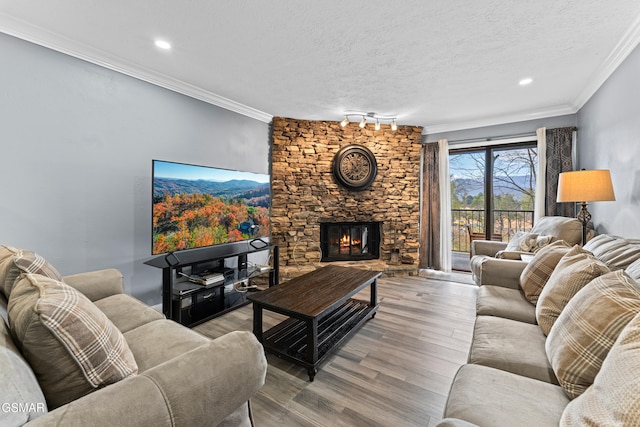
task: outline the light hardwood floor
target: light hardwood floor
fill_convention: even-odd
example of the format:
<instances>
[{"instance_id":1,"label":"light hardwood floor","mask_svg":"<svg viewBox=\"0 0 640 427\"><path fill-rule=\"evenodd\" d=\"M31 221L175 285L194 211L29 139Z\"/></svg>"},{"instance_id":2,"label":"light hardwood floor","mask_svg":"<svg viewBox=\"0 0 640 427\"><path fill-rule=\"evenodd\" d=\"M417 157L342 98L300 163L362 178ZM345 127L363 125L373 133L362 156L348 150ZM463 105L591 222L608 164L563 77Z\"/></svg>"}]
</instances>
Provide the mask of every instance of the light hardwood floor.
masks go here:
<instances>
[{"instance_id":1,"label":"light hardwood floor","mask_svg":"<svg viewBox=\"0 0 640 427\"><path fill-rule=\"evenodd\" d=\"M441 419L449 387L456 371L466 361L475 317L476 286L437 279L410 277L378 279L378 290L380 308L374 319L368 321L322 365L313 382L308 381L306 370L269 354L266 384L251 401L255 422L258 427L310 426L433 426ZM252 330L252 309L249 305L193 328L199 332L213 338L234 330ZM283 320L281 316L265 311L265 329ZM368 290L356 297L368 300Z\"/></svg>"}]
</instances>

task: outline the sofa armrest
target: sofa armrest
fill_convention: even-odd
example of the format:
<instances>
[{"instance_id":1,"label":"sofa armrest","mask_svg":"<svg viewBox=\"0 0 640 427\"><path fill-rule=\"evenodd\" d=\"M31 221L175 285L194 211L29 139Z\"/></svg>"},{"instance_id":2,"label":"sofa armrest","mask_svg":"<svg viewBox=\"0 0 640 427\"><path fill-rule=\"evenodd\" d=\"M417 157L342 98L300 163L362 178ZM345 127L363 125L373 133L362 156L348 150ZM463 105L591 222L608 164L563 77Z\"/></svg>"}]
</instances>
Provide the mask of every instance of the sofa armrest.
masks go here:
<instances>
[{"instance_id":1,"label":"sofa armrest","mask_svg":"<svg viewBox=\"0 0 640 427\"><path fill-rule=\"evenodd\" d=\"M478 286L485 285L495 285L509 288L518 289L520 276L522 272L528 263L524 261L505 259L498 259L485 256L480 256L471 260L472 266L473 278Z\"/></svg>"},{"instance_id":2,"label":"sofa armrest","mask_svg":"<svg viewBox=\"0 0 640 427\"><path fill-rule=\"evenodd\" d=\"M495 257L496 253L507 248L507 243L505 242L494 241L484 240L475 240L471 242L471 256L480 255L485 255Z\"/></svg>"},{"instance_id":3,"label":"sofa armrest","mask_svg":"<svg viewBox=\"0 0 640 427\"><path fill-rule=\"evenodd\" d=\"M113 295L124 293L123 275L118 269L106 269L96 271L76 274L62 277L65 283L79 291L86 296L92 301L96 301L103 298Z\"/></svg>"},{"instance_id":4,"label":"sofa armrest","mask_svg":"<svg viewBox=\"0 0 640 427\"><path fill-rule=\"evenodd\" d=\"M146 371L101 389L61 407L34 420L26 425L30 427L57 425L102 427L122 425L151 426L216 426L248 402L251 397L264 385L267 366L263 348L251 332L245 331L234 331Z\"/></svg>"}]
</instances>

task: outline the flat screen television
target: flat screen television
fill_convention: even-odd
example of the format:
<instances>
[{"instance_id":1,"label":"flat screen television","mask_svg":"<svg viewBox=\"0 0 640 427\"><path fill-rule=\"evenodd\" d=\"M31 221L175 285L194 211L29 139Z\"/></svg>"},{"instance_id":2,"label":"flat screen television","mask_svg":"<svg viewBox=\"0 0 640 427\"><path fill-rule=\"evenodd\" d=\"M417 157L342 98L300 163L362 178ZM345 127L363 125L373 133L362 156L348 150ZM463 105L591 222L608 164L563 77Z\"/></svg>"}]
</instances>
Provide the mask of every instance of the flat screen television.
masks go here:
<instances>
[{"instance_id":1,"label":"flat screen television","mask_svg":"<svg viewBox=\"0 0 640 427\"><path fill-rule=\"evenodd\" d=\"M270 236L270 175L157 160L153 160L152 187L152 251L153 255L256 239Z\"/></svg>"}]
</instances>

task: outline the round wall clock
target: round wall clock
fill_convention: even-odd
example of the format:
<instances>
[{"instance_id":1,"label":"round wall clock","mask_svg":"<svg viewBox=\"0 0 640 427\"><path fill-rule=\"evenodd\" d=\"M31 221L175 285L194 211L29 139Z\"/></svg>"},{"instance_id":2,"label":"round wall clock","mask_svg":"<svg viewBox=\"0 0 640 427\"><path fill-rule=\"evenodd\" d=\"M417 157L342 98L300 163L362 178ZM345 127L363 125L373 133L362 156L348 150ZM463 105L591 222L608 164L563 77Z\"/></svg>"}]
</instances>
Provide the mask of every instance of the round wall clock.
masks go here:
<instances>
[{"instance_id":1,"label":"round wall clock","mask_svg":"<svg viewBox=\"0 0 640 427\"><path fill-rule=\"evenodd\" d=\"M351 190L359 191L368 187L375 179L377 172L377 166L375 158L372 152L364 146L352 144L344 147L335 155L333 163L333 171L334 177L338 183Z\"/></svg>"}]
</instances>

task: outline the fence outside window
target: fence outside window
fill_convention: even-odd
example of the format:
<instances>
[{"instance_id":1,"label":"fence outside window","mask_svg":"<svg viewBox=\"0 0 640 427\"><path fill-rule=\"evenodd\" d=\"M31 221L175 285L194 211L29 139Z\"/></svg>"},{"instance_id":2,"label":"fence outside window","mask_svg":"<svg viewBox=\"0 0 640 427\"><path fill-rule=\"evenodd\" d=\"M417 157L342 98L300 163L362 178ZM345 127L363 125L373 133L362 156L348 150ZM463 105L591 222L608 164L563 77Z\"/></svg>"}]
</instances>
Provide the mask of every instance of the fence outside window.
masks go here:
<instances>
[{"instance_id":1,"label":"fence outside window","mask_svg":"<svg viewBox=\"0 0 640 427\"><path fill-rule=\"evenodd\" d=\"M485 211L481 209L452 209L452 251L457 252L470 252L470 240L469 231L476 233L476 232L485 233L486 227L486 218ZM493 210L493 227L492 234L502 236L502 241L507 242L519 231L530 231L533 226L533 222L534 212L529 210Z\"/></svg>"}]
</instances>

